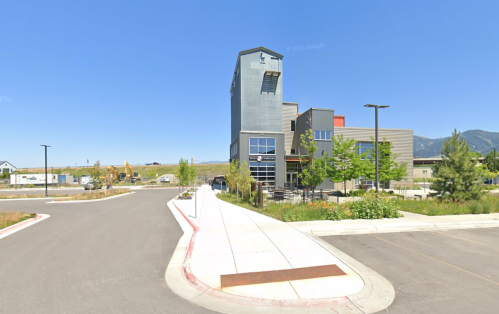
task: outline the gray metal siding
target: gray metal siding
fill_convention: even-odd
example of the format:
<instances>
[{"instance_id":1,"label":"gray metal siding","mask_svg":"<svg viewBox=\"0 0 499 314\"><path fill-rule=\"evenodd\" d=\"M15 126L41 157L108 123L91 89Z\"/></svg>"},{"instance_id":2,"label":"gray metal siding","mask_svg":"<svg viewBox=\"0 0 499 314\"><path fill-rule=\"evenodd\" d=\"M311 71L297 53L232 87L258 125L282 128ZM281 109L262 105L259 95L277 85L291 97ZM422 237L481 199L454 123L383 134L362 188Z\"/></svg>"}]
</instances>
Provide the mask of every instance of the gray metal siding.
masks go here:
<instances>
[{"instance_id":1,"label":"gray metal siding","mask_svg":"<svg viewBox=\"0 0 499 314\"><path fill-rule=\"evenodd\" d=\"M378 129L378 140L383 142L383 138L392 143L394 153L401 154L396 160L398 162L406 162L408 175L406 181L399 182L395 181L391 181L391 188L395 188L398 184L413 183L413 130L405 129ZM359 142L372 142L371 136L373 139L375 135L375 128L340 127L335 127L335 136L343 134L345 138L352 138Z\"/></svg>"},{"instance_id":2,"label":"gray metal siding","mask_svg":"<svg viewBox=\"0 0 499 314\"><path fill-rule=\"evenodd\" d=\"M282 73L279 78L276 87L275 94L263 94L262 89L265 70L271 70L271 55L263 51L260 51L240 56L241 78L241 131L282 132ZM260 63L260 54L265 57L265 63ZM282 72L282 60L278 59L280 72Z\"/></svg>"},{"instance_id":3,"label":"gray metal siding","mask_svg":"<svg viewBox=\"0 0 499 314\"><path fill-rule=\"evenodd\" d=\"M293 137L295 132L291 131L291 121L296 121L297 117L298 108L298 104L292 103L282 103L282 131L284 134L285 140L285 144L284 149L287 155L291 154L291 150L293 141Z\"/></svg>"}]
</instances>

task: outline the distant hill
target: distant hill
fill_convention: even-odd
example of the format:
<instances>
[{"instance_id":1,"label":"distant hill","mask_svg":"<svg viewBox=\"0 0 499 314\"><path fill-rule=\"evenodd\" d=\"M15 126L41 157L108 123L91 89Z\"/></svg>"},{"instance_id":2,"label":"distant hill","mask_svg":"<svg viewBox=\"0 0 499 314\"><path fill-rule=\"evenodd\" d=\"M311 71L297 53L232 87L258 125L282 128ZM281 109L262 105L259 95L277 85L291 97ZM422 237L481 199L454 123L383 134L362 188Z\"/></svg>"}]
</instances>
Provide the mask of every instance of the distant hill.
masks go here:
<instances>
[{"instance_id":1,"label":"distant hill","mask_svg":"<svg viewBox=\"0 0 499 314\"><path fill-rule=\"evenodd\" d=\"M499 150L499 132L489 132L481 130L470 130L461 133L461 136L466 140L472 151L480 152L483 156L495 148ZM444 141L448 139L449 137L444 138L432 139L415 135L414 138L414 157L419 157L426 158L440 156L440 152Z\"/></svg>"}]
</instances>

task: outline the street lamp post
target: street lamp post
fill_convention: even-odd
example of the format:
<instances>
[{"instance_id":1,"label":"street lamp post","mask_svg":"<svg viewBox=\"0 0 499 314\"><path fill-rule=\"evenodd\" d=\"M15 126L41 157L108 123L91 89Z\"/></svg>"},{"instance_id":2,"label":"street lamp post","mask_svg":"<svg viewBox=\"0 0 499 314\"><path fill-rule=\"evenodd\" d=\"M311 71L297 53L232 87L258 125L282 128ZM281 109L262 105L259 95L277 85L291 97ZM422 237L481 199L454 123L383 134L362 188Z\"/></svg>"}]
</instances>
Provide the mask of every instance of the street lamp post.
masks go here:
<instances>
[{"instance_id":1,"label":"street lamp post","mask_svg":"<svg viewBox=\"0 0 499 314\"><path fill-rule=\"evenodd\" d=\"M379 187L379 179L378 160L378 150L379 152L378 145L378 109L381 108L387 108L390 106L380 105L367 104L363 107L366 107L375 108L375 156L375 179L376 193L376 197L378 197Z\"/></svg>"},{"instance_id":2,"label":"street lamp post","mask_svg":"<svg viewBox=\"0 0 499 314\"><path fill-rule=\"evenodd\" d=\"M48 188L47 186L48 182L47 163L47 147L52 147L48 145L39 145L42 146L45 148L45 196L48 197Z\"/></svg>"}]
</instances>

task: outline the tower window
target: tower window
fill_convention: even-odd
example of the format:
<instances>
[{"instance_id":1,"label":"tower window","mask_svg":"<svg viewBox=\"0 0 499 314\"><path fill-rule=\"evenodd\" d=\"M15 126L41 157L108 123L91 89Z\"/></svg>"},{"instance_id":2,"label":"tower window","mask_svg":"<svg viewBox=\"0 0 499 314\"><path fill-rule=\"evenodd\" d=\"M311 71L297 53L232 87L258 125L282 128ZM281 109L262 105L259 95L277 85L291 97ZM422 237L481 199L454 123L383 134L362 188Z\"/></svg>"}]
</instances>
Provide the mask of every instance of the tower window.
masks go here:
<instances>
[{"instance_id":1,"label":"tower window","mask_svg":"<svg viewBox=\"0 0 499 314\"><path fill-rule=\"evenodd\" d=\"M291 122L291 131L295 131L296 122L297 121L293 120Z\"/></svg>"}]
</instances>

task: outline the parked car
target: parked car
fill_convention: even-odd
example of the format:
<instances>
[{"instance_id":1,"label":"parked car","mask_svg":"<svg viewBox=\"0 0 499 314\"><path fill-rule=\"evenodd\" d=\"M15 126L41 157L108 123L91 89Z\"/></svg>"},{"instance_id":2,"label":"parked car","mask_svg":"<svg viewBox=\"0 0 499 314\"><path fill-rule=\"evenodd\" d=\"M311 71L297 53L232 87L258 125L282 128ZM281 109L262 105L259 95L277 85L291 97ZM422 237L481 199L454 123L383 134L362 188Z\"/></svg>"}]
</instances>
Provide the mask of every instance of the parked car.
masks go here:
<instances>
[{"instance_id":1,"label":"parked car","mask_svg":"<svg viewBox=\"0 0 499 314\"><path fill-rule=\"evenodd\" d=\"M101 189L103 187L102 183L97 182L93 181L91 181L84 185L84 189L86 190L90 190Z\"/></svg>"},{"instance_id":2,"label":"parked car","mask_svg":"<svg viewBox=\"0 0 499 314\"><path fill-rule=\"evenodd\" d=\"M157 162L153 162L152 165L161 165L161 164Z\"/></svg>"}]
</instances>

